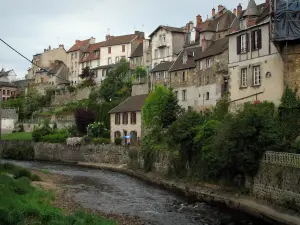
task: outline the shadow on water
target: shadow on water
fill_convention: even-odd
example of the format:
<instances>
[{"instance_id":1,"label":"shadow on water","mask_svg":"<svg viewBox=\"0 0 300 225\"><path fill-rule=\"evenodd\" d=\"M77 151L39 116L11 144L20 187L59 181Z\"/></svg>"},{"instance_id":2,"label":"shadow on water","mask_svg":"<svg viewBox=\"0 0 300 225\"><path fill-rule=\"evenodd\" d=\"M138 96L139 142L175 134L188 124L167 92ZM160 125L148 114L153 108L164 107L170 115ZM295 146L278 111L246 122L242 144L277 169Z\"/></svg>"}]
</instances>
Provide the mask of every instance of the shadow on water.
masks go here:
<instances>
[{"instance_id":1,"label":"shadow on water","mask_svg":"<svg viewBox=\"0 0 300 225\"><path fill-rule=\"evenodd\" d=\"M245 214L231 210L219 204L213 206L202 202L190 202L194 199L187 199L150 185L142 181L123 174L95 169L89 169L72 166L48 163L32 162L19 162L13 161L13 163L32 169L44 169L54 173L70 176L70 179L61 183L69 189L68 195L72 197L84 207L109 213L110 212L138 216L149 222L149 224L168 225L262 225L270 225L267 222L253 218Z\"/></svg>"}]
</instances>

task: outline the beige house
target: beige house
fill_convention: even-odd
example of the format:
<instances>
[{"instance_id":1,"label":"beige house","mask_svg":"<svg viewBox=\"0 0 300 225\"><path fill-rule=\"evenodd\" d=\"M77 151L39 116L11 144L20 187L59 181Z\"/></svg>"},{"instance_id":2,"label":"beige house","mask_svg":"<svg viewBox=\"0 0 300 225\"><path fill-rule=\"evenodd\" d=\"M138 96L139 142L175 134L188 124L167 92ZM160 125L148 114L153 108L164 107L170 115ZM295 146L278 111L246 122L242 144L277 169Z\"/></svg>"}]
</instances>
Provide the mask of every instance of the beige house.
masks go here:
<instances>
[{"instance_id":1,"label":"beige house","mask_svg":"<svg viewBox=\"0 0 300 225\"><path fill-rule=\"evenodd\" d=\"M269 9L268 2L258 5L257 6L254 0L250 0L247 9L241 13L239 17L235 22L238 28L228 35L229 37L229 73L230 77L229 82L230 95L231 105L230 105L232 112L243 106L244 102L263 101L271 101L275 103L275 105L279 105L283 92L284 85L283 78L283 64L282 59L276 48L270 39L269 14Z\"/></svg>"},{"instance_id":2,"label":"beige house","mask_svg":"<svg viewBox=\"0 0 300 225\"><path fill-rule=\"evenodd\" d=\"M110 111L110 126L111 142L114 143L117 138L121 138L123 144L126 144L128 140L123 137L130 135L130 139L131 144L135 144L139 142L142 136L142 108L148 95L146 94L140 95L132 96L126 100Z\"/></svg>"}]
</instances>

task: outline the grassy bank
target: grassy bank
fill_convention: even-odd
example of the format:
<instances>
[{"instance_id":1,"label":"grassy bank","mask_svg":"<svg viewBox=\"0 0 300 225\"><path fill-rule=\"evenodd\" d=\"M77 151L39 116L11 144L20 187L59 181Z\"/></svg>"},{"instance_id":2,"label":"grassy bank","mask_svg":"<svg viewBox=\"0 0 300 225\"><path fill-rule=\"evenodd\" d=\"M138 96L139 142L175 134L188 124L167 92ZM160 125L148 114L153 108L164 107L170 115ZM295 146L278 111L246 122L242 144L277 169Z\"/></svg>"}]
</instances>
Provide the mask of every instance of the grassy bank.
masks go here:
<instances>
[{"instance_id":1,"label":"grassy bank","mask_svg":"<svg viewBox=\"0 0 300 225\"><path fill-rule=\"evenodd\" d=\"M4 140L32 140L32 133L30 132L20 132L16 133L12 133L2 134L1 139Z\"/></svg>"},{"instance_id":2,"label":"grassy bank","mask_svg":"<svg viewBox=\"0 0 300 225\"><path fill-rule=\"evenodd\" d=\"M1 201L0 208L0 224L11 225L20 224L32 224L39 225L37 224L50 225L70 225L72 224L83 225L87 224L92 225L112 225L117 224L113 221L107 220L102 217L82 212L78 212L72 215L65 215L61 209L55 208L52 204L53 197L52 193L36 188L31 185L31 180L39 180L39 177L31 174L31 172L23 168L8 164L0 164L0 197Z\"/></svg>"}]
</instances>

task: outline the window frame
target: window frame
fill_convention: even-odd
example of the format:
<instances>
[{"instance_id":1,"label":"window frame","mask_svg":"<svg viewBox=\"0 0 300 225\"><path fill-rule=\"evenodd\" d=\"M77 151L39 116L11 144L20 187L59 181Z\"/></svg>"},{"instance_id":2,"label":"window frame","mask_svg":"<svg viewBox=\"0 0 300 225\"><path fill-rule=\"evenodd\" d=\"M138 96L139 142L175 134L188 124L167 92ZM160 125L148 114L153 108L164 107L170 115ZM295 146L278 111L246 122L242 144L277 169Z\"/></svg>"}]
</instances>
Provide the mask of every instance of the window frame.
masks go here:
<instances>
[{"instance_id":1,"label":"window frame","mask_svg":"<svg viewBox=\"0 0 300 225\"><path fill-rule=\"evenodd\" d=\"M209 100L210 98L210 93L208 92L206 92L206 100Z\"/></svg>"},{"instance_id":2,"label":"window frame","mask_svg":"<svg viewBox=\"0 0 300 225\"><path fill-rule=\"evenodd\" d=\"M206 68L211 68L212 66L212 62L211 58L207 58L206 61Z\"/></svg>"},{"instance_id":3,"label":"window frame","mask_svg":"<svg viewBox=\"0 0 300 225\"><path fill-rule=\"evenodd\" d=\"M182 91L182 101L187 101L187 90L185 89L183 90Z\"/></svg>"},{"instance_id":4,"label":"window frame","mask_svg":"<svg viewBox=\"0 0 300 225\"><path fill-rule=\"evenodd\" d=\"M252 73L253 77L253 86L260 86L261 84L260 68L259 64L258 66L254 66L252 67L253 75ZM256 69L258 69L258 74L256 74Z\"/></svg>"},{"instance_id":5,"label":"window frame","mask_svg":"<svg viewBox=\"0 0 300 225\"><path fill-rule=\"evenodd\" d=\"M125 52L126 50L126 46L124 45L122 45L122 52Z\"/></svg>"},{"instance_id":6,"label":"window frame","mask_svg":"<svg viewBox=\"0 0 300 225\"><path fill-rule=\"evenodd\" d=\"M247 82L247 72L248 74L247 68L242 68L241 71L241 87L244 88L248 87Z\"/></svg>"},{"instance_id":7,"label":"window frame","mask_svg":"<svg viewBox=\"0 0 300 225\"><path fill-rule=\"evenodd\" d=\"M247 53L247 34L242 34L240 37L240 42L241 54L246 53Z\"/></svg>"},{"instance_id":8,"label":"window frame","mask_svg":"<svg viewBox=\"0 0 300 225\"><path fill-rule=\"evenodd\" d=\"M108 47L108 54L111 54L111 47Z\"/></svg>"},{"instance_id":9,"label":"window frame","mask_svg":"<svg viewBox=\"0 0 300 225\"><path fill-rule=\"evenodd\" d=\"M128 125L128 113L126 112L122 114L122 124L124 125Z\"/></svg>"},{"instance_id":10,"label":"window frame","mask_svg":"<svg viewBox=\"0 0 300 225\"><path fill-rule=\"evenodd\" d=\"M132 125L135 125L136 123L136 119L137 117L136 112L131 112L130 117L130 121Z\"/></svg>"},{"instance_id":11,"label":"window frame","mask_svg":"<svg viewBox=\"0 0 300 225\"><path fill-rule=\"evenodd\" d=\"M115 116L115 125L120 125L121 123L121 117L120 113L116 113Z\"/></svg>"}]
</instances>

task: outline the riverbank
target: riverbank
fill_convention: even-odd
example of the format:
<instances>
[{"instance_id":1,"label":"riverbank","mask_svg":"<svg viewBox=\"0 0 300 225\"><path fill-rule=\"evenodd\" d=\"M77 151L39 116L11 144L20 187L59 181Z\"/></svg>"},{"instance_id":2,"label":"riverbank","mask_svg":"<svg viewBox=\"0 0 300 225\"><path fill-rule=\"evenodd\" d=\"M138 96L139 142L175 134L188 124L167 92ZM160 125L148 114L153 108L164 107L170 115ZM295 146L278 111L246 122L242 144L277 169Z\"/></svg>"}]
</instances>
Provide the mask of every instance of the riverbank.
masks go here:
<instances>
[{"instance_id":1,"label":"riverbank","mask_svg":"<svg viewBox=\"0 0 300 225\"><path fill-rule=\"evenodd\" d=\"M83 209L87 213L89 213L103 217L109 220L117 221L117 225L145 225L144 221L137 217L124 215L120 215L111 213L110 214L104 213L100 211L86 209L82 207L79 203L75 201L69 193L68 187L63 184L69 182L71 178L68 176L59 174L51 173L47 171L31 170L36 174L42 179L42 182L34 182L33 184L36 186L41 186L47 190L53 191L55 198L53 202L54 206L62 209L67 214L71 214Z\"/></svg>"},{"instance_id":2,"label":"riverbank","mask_svg":"<svg viewBox=\"0 0 300 225\"><path fill-rule=\"evenodd\" d=\"M194 200L203 201L212 204L220 204L232 209L244 212L255 217L260 218L272 223L291 225L300 225L300 219L297 215L293 215L290 211L285 209L272 207L268 204L260 202L249 196L240 196L231 192L225 191L217 186L210 186L188 183L178 180L166 180L166 178L153 173L145 173L141 170L134 170L128 169L126 165L101 164L97 163L90 163L80 162L75 165L88 168L93 168L106 170L123 173L161 187L171 191L191 198Z\"/></svg>"}]
</instances>

